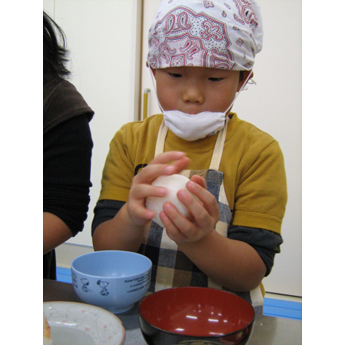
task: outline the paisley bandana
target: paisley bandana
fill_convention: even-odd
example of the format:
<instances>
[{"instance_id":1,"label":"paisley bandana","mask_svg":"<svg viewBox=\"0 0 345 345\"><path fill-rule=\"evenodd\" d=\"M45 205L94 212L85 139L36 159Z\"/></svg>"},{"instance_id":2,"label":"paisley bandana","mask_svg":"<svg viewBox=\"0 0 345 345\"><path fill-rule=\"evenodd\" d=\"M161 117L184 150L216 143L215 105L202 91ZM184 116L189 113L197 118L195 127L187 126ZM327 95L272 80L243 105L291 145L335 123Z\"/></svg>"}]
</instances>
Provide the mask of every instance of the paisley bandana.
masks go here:
<instances>
[{"instance_id":1,"label":"paisley bandana","mask_svg":"<svg viewBox=\"0 0 345 345\"><path fill-rule=\"evenodd\" d=\"M255 55L261 51L263 34L262 29L262 21L259 7L255 0L215 0L211 1L191 0L161 0L154 20L149 32L149 42L148 65L154 69L161 68L189 66L215 68L231 70L251 70L254 64Z\"/></svg>"}]
</instances>

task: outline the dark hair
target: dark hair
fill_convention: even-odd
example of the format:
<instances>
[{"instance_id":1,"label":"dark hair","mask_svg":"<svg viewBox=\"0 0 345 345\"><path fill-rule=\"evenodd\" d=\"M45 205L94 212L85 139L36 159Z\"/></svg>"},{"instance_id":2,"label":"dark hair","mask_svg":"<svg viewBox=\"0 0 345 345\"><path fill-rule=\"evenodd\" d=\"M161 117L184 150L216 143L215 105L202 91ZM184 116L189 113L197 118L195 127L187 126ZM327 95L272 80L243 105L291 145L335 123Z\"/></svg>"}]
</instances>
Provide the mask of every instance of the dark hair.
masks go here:
<instances>
[{"instance_id":1,"label":"dark hair","mask_svg":"<svg viewBox=\"0 0 345 345\"><path fill-rule=\"evenodd\" d=\"M43 11L43 71L44 75L56 75L60 77L65 77L69 75L70 71L66 68L66 64L68 61L68 51L66 47L66 40L65 35L63 31L54 21L50 16Z\"/></svg>"}]
</instances>

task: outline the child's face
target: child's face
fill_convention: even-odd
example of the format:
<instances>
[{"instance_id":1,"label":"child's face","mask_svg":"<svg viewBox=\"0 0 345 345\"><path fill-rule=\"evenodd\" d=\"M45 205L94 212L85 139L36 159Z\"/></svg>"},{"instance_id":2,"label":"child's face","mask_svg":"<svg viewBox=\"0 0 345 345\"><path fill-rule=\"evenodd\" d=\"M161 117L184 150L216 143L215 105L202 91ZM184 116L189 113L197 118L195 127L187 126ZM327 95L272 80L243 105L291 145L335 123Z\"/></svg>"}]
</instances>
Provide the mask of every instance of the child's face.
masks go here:
<instances>
[{"instance_id":1,"label":"child's face","mask_svg":"<svg viewBox=\"0 0 345 345\"><path fill-rule=\"evenodd\" d=\"M233 71L199 67L174 67L170 68L152 70L156 77L157 93L160 103L164 110L178 110L190 114L196 114L204 111L219 112L224 112L230 105L248 75L247 71L245 71L241 82L239 79L240 71Z\"/></svg>"}]
</instances>

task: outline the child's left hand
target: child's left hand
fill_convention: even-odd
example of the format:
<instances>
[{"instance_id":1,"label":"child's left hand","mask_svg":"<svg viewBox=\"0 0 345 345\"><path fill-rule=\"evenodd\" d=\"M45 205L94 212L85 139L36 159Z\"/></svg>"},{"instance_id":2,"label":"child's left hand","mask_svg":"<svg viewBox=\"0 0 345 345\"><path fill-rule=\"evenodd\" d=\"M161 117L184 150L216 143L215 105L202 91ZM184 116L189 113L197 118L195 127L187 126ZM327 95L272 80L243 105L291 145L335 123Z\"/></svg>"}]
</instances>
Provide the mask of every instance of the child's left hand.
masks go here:
<instances>
[{"instance_id":1,"label":"child's left hand","mask_svg":"<svg viewBox=\"0 0 345 345\"><path fill-rule=\"evenodd\" d=\"M168 236L178 244L194 242L199 240L211 233L214 229L216 224L220 218L220 214L218 204L214 197L206 188L206 181L201 177L197 175L194 175L186 186L189 191L199 199L197 199L184 190L180 190L177 194L180 201L186 206L189 211L189 215L185 217L178 211L172 203L166 202L163 206L163 210L160 214L160 218L165 226Z\"/></svg>"}]
</instances>

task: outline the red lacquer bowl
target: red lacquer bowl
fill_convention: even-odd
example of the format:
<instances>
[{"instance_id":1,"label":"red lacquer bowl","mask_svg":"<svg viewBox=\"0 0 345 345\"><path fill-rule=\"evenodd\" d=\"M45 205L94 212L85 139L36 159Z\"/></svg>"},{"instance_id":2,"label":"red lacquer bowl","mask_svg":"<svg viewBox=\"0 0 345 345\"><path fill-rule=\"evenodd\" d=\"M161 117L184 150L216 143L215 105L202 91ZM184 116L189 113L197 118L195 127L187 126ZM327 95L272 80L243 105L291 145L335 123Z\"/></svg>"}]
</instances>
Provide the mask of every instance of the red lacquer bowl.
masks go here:
<instances>
[{"instance_id":1,"label":"red lacquer bowl","mask_svg":"<svg viewBox=\"0 0 345 345\"><path fill-rule=\"evenodd\" d=\"M216 289L195 287L185 287L183 288L173 288L160 291L152 294L141 301L139 308L139 318L141 330L146 342L150 345L160 345L195 344L210 344L243 345L248 342L254 322L255 314L253 307L245 300L235 295L228 292Z\"/></svg>"}]
</instances>

